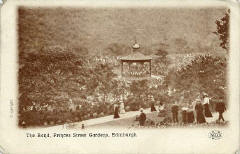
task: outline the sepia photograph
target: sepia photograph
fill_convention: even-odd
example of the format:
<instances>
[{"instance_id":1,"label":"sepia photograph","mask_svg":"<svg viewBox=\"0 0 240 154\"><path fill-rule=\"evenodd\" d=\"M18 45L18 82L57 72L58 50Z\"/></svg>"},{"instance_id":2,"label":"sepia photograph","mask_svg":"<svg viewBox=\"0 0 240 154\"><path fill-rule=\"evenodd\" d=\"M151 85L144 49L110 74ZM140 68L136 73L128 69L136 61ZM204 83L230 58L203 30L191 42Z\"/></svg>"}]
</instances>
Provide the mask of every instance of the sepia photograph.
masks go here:
<instances>
[{"instance_id":1,"label":"sepia photograph","mask_svg":"<svg viewBox=\"0 0 240 154\"><path fill-rule=\"evenodd\" d=\"M98 128L176 128L227 127L231 122L228 117L228 100L229 92L228 83L229 35L229 25L231 10L226 7L188 8L129 7L125 8L114 8L108 7L104 8L38 7L20 7L17 10L18 73L17 77L18 83L18 126L21 128L52 127L81 129Z\"/></svg>"},{"instance_id":2,"label":"sepia photograph","mask_svg":"<svg viewBox=\"0 0 240 154\"><path fill-rule=\"evenodd\" d=\"M120 0L65 0L57 1L7 0L1 6L1 48L0 99L0 153L17 154L125 154L159 154L197 153L222 154L239 154L239 128L240 124L239 91L240 23L239 3L232 1L190 1Z\"/></svg>"}]
</instances>

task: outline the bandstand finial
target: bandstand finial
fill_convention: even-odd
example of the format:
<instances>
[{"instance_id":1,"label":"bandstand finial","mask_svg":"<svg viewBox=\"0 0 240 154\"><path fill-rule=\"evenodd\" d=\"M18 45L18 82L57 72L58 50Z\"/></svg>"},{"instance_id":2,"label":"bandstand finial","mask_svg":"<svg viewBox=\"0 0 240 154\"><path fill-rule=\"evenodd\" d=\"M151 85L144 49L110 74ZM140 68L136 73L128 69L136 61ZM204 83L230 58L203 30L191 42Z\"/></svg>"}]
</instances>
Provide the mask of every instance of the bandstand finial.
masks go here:
<instances>
[{"instance_id":1,"label":"bandstand finial","mask_svg":"<svg viewBox=\"0 0 240 154\"><path fill-rule=\"evenodd\" d=\"M135 40L134 46L133 44L132 48L135 49L139 49L140 47L140 46L137 42L136 35L134 40Z\"/></svg>"}]
</instances>

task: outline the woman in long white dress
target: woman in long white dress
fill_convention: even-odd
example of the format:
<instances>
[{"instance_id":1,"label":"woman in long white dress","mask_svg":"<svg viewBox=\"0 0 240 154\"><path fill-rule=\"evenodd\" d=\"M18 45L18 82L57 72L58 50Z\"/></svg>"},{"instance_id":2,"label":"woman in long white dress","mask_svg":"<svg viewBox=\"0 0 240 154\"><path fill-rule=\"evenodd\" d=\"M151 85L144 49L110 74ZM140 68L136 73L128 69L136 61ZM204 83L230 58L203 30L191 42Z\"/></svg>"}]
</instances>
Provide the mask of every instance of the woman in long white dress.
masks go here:
<instances>
[{"instance_id":1,"label":"woman in long white dress","mask_svg":"<svg viewBox=\"0 0 240 154\"><path fill-rule=\"evenodd\" d=\"M205 94L203 100L204 113L206 120L208 123L212 121L212 117L213 117L211 112L209 108L209 101L210 99L207 94Z\"/></svg>"}]
</instances>

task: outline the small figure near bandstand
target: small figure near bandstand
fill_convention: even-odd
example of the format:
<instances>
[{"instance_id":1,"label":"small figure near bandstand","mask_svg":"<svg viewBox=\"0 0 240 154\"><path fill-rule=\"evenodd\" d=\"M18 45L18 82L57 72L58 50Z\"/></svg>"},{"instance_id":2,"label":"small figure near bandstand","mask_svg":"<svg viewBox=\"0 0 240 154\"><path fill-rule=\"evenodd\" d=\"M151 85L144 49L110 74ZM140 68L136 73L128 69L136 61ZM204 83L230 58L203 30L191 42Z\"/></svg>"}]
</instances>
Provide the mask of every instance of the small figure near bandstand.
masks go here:
<instances>
[{"instance_id":1,"label":"small figure near bandstand","mask_svg":"<svg viewBox=\"0 0 240 154\"><path fill-rule=\"evenodd\" d=\"M122 114L127 113L125 111L124 102L122 101L120 101L120 114Z\"/></svg>"},{"instance_id":2,"label":"small figure near bandstand","mask_svg":"<svg viewBox=\"0 0 240 154\"><path fill-rule=\"evenodd\" d=\"M161 102L160 102L158 110L158 116L160 117L164 117L166 114L166 112L164 104Z\"/></svg>"},{"instance_id":3,"label":"small figure near bandstand","mask_svg":"<svg viewBox=\"0 0 240 154\"><path fill-rule=\"evenodd\" d=\"M144 126L146 119L146 115L141 107L140 111L139 122L140 126Z\"/></svg>"},{"instance_id":4,"label":"small figure near bandstand","mask_svg":"<svg viewBox=\"0 0 240 154\"><path fill-rule=\"evenodd\" d=\"M153 96L151 95L149 96L150 100L150 104L151 112L157 111L156 110L155 105L154 101L155 101Z\"/></svg>"},{"instance_id":5,"label":"small figure near bandstand","mask_svg":"<svg viewBox=\"0 0 240 154\"><path fill-rule=\"evenodd\" d=\"M178 113L179 107L177 103L178 102L175 102L172 107L171 109L172 113L172 118L174 123L178 123Z\"/></svg>"},{"instance_id":6,"label":"small figure near bandstand","mask_svg":"<svg viewBox=\"0 0 240 154\"><path fill-rule=\"evenodd\" d=\"M151 112L156 111L155 105L153 101L151 103Z\"/></svg>"},{"instance_id":7,"label":"small figure near bandstand","mask_svg":"<svg viewBox=\"0 0 240 154\"><path fill-rule=\"evenodd\" d=\"M119 105L118 104L114 104L114 119L119 118L120 118L119 113Z\"/></svg>"}]
</instances>

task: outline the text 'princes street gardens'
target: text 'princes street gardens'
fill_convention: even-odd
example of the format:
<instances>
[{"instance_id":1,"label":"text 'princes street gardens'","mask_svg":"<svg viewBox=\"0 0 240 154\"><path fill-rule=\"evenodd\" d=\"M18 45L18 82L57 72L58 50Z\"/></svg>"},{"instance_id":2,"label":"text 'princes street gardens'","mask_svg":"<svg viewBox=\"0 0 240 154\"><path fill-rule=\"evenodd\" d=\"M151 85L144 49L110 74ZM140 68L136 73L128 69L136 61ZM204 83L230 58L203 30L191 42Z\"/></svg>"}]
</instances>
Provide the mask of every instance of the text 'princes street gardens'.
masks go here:
<instances>
[{"instance_id":1,"label":"text 'princes street gardens'","mask_svg":"<svg viewBox=\"0 0 240 154\"><path fill-rule=\"evenodd\" d=\"M119 132L114 132L110 133L26 133L26 137L31 138L73 138L71 137L76 138L106 138L111 137L115 138L122 137L126 137L130 138L137 137L137 134L134 132L129 133Z\"/></svg>"}]
</instances>

